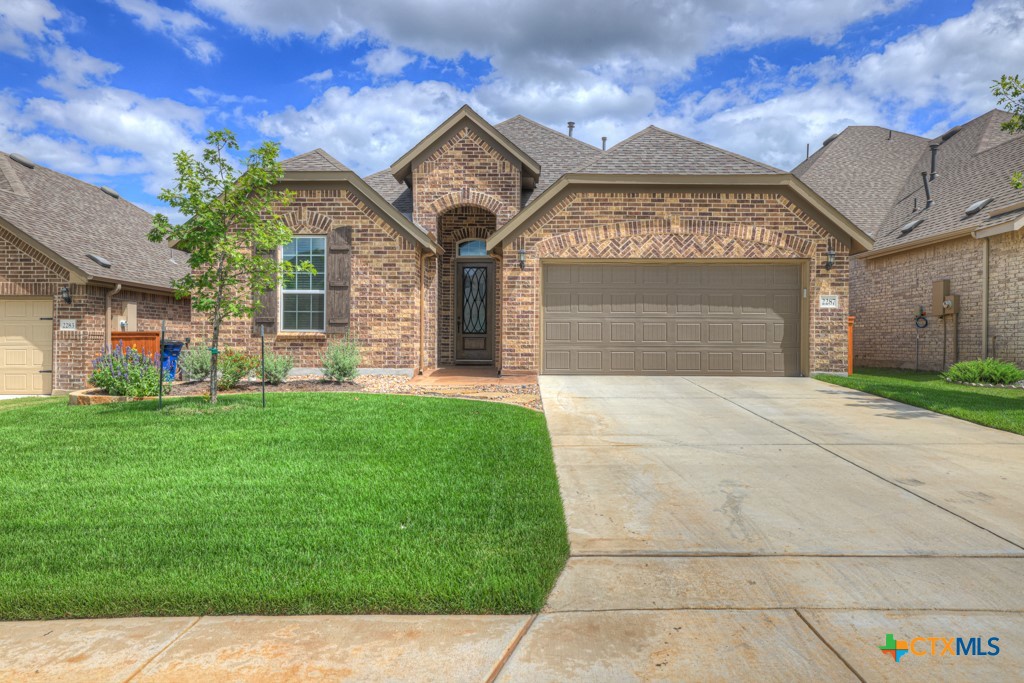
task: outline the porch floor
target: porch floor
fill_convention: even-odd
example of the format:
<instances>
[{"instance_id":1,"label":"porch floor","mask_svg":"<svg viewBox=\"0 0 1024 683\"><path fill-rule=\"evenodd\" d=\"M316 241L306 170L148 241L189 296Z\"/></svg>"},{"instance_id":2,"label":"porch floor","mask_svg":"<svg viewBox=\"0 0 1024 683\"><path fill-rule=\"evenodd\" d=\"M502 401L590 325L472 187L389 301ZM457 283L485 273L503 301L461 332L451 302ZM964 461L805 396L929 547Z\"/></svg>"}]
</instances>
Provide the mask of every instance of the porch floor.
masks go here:
<instances>
[{"instance_id":1,"label":"porch floor","mask_svg":"<svg viewBox=\"0 0 1024 683\"><path fill-rule=\"evenodd\" d=\"M414 377L411 383L426 386L433 386L437 387L452 386L464 387L469 386L492 386L537 385L537 374L531 374L498 377L498 369L492 366L460 365L458 366L445 366L430 370L421 375Z\"/></svg>"}]
</instances>

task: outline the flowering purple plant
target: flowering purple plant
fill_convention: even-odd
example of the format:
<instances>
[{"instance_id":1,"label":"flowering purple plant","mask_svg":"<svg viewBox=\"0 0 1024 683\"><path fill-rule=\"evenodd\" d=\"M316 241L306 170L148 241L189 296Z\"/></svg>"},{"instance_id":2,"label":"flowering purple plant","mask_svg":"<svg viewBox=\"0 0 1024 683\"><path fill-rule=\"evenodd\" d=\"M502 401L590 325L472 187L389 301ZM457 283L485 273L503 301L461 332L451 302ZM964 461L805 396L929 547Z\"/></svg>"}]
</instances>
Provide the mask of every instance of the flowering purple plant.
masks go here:
<instances>
[{"instance_id":1,"label":"flowering purple plant","mask_svg":"<svg viewBox=\"0 0 1024 683\"><path fill-rule=\"evenodd\" d=\"M93 360L93 368L89 380L91 384L106 391L109 395L138 397L157 395L160 379L159 361L157 356L146 354L133 347L127 347L121 342L112 349L107 349ZM165 393L170 391L170 378L165 378Z\"/></svg>"}]
</instances>

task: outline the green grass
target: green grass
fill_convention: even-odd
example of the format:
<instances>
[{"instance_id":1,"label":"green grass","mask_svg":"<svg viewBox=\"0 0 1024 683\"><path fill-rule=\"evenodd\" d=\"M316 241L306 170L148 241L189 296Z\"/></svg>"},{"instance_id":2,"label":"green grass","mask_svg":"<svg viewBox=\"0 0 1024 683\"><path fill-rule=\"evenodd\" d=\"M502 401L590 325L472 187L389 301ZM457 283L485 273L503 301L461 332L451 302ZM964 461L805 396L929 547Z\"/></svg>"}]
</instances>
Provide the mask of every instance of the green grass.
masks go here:
<instances>
[{"instance_id":1,"label":"green grass","mask_svg":"<svg viewBox=\"0 0 1024 683\"><path fill-rule=\"evenodd\" d=\"M816 376L819 380L855 389L987 426L1024 435L1024 390L1005 389L966 386L949 383L942 379L940 373L861 368L850 377L822 375Z\"/></svg>"},{"instance_id":2,"label":"green grass","mask_svg":"<svg viewBox=\"0 0 1024 683\"><path fill-rule=\"evenodd\" d=\"M524 613L539 610L569 554L565 523L544 415L508 405L423 397L324 393L272 395L264 412L255 396L225 396L214 410L195 399L175 399L161 412L154 402L75 407L57 398L0 411L0 620L145 615L363 613Z\"/></svg>"}]
</instances>

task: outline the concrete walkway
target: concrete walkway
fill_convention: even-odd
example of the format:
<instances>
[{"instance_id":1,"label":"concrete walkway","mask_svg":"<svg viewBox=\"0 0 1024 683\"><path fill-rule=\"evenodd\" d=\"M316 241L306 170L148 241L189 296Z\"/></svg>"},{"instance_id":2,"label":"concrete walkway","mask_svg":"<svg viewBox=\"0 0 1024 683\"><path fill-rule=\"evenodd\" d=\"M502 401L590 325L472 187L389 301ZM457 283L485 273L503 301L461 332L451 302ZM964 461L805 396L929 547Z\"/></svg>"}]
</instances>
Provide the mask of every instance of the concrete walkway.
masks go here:
<instances>
[{"instance_id":1,"label":"concrete walkway","mask_svg":"<svg viewBox=\"0 0 1024 683\"><path fill-rule=\"evenodd\" d=\"M0 623L0 681L358 680L559 681L691 680L695 681L1024 680L1024 449L1023 438L807 379L659 378L540 378L570 530L572 556L543 613L535 616L457 616L221 617ZM916 637L998 637L999 656L904 656L898 664L879 651L887 632L904 641Z\"/></svg>"}]
</instances>

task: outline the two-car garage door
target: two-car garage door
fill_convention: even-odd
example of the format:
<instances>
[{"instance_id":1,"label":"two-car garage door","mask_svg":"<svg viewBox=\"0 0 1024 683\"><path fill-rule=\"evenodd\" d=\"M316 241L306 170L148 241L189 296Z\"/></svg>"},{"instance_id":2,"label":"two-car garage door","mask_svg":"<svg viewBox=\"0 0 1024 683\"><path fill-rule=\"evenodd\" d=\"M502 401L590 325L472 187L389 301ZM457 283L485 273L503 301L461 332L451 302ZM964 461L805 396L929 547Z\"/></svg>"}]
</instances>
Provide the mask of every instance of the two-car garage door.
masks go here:
<instances>
[{"instance_id":1,"label":"two-car garage door","mask_svg":"<svg viewBox=\"0 0 1024 683\"><path fill-rule=\"evenodd\" d=\"M686 374L791 376L800 374L800 332L801 268L799 264L757 263L607 263L547 263L543 272L543 372L547 374Z\"/></svg>"}]
</instances>

